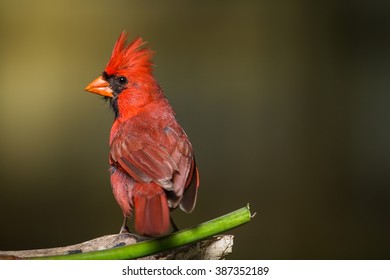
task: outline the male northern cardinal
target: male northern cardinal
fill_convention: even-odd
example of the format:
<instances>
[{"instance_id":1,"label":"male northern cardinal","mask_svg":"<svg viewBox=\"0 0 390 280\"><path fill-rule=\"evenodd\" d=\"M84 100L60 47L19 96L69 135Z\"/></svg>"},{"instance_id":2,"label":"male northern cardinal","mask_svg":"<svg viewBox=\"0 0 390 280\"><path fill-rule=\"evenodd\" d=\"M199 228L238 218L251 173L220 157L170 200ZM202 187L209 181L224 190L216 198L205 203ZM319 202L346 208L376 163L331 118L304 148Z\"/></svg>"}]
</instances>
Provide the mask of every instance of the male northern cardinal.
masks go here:
<instances>
[{"instance_id":1,"label":"male northern cardinal","mask_svg":"<svg viewBox=\"0 0 390 280\"><path fill-rule=\"evenodd\" d=\"M139 37L126 46L127 34L122 32L114 47L111 57L102 75L89 84L84 90L98 94L109 100L110 105L114 112L115 118L110 134L110 151L109 158L112 190L116 200L122 210L124 217L121 233L129 231L126 224L128 218L134 213L135 229L141 235L153 237L168 233L171 227L170 210L179 207L186 212L190 212L194 209L199 181L199 177L191 144L186 134L175 118L175 113L165 97L164 93L153 76L151 59L153 52L144 46L145 42Z\"/></svg>"}]
</instances>

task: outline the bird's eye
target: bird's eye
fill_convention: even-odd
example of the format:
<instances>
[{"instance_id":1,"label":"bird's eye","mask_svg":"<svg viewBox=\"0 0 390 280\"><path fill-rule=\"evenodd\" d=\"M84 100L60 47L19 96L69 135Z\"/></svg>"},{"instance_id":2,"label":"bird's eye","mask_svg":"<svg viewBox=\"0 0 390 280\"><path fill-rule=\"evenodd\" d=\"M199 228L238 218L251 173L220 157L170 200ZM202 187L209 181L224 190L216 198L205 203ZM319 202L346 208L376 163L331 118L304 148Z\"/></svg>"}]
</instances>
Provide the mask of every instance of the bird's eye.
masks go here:
<instances>
[{"instance_id":1,"label":"bird's eye","mask_svg":"<svg viewBox=\"0 0 390 280\"><path fill-rule=\"evenodd\" d=\"M128 82L126 77L122 76L118 77L118 82L120 85L124 85Z\"/></svg>"}]
</instances>

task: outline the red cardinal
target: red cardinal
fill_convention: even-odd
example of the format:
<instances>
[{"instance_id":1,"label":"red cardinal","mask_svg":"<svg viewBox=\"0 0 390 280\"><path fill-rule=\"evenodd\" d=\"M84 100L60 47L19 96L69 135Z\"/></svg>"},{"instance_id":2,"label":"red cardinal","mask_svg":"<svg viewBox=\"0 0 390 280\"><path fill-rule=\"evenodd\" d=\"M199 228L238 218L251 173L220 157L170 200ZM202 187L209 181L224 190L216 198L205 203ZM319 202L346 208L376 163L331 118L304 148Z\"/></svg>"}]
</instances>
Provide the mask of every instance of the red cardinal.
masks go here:
<instances>
[{"instance_id":1,"label":"red cardinal","mask_svg":"<svg viewBox=\"0 0 390 280\"><path fill-rule=\"evenodd\" d=\"M121 233L129 231L125 222L134 212L135 224L135 230L141 235L153 237L168 233L171 227L170 210L179 207L184 211L189 213L194 209L199 182L199 178L191 144L185 132L175 118L175 113L165 97L164 93L153 76L151 59L153 52L144 46L145 42L141 38L137 38L126 47L127 36L123 31L114 47L111 57L102 75L88 85L84 90L101 95L108 100L114 112L115 118L110 135L110 151L109 158L112 190L116 200L122 210L124 217Z\"/></svg>"}]
</instances>

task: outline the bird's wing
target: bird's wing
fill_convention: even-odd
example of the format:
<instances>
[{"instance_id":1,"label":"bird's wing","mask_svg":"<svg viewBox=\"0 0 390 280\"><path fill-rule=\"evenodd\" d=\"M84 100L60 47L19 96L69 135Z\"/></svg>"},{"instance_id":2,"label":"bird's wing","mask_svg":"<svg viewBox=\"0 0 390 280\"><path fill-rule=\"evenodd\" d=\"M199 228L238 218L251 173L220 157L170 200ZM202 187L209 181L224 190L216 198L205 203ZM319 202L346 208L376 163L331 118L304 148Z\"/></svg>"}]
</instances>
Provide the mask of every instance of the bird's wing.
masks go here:
<instances>
[{"instance_id":1,"label":"bird's wing","mask_svg":"<svg viewBox=\"0 0 390 280\"><path fill-rule=\"evenodd\" d=\"M171 156L178 167L178 172L174 174L172 179L173 185L173 195L168 195L170 206L171 208L175 208L180 204L181 209L186 212L191 212L194 208L197 196L197 191L199 184L199 177L191 145L183 130L180 136L177 129L169 127L164 130L175 143Z\"/></svg>"},{"instance_id":2,"label":"bird's wing","mask_svg":"<svg viewBox=\"0 0 390 280\"><path fill-rule=\"evenodd\" d=\"M188 206L184 206L183 210L190 212L196 199L196 191L198 183L196 167L192 151L192 147L185 134L179 126L167 126L160 131L149 133L149 137L145 137L144 132L138 134L133 130L131 134L122 134L115 137L111 143L110 156L110 161L119 166L138 182L155 182L169 192L168 199L171 208L176 208L180 202L183 194L189 186L195 185L192 192L188 192L192 198L186 200L193 201Z\"/></svg>"},{"instance_id":3,"label":"bird's wing","mask_svg":"<svg viewBox=\"0 0 390 280\"><path fill-rule=\"evenodd\" d=\"M117 164L138 182L149 182L153 181L165 188L169 190L173 188L171 181L174 172L178 170L177 164L175 163L170 155L165 148L153 143L140 140L133 137L126 137L123 139L119 139L112 141L110 152L110 160Z\"/></svg>"}]
</instances>

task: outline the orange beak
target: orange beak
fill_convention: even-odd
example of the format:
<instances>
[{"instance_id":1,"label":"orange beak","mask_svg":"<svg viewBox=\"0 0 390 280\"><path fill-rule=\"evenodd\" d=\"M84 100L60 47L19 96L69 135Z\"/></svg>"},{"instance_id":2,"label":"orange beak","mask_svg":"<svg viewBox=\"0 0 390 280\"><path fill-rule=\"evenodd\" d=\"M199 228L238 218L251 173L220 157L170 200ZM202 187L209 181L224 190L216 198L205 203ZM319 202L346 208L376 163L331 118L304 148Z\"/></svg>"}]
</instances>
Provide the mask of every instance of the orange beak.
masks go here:
<instances>
[{"instance_id":1,"label":"orange beak","mask_svg":"<svg viewBox=\"0 0 390 280\"><path fill-rule=\"evenodd\" d=\"M110 84L106 81L104 80L102 76L99 76L99 77L90 83L85 89L85 91L86 91L104 96L111 97L113 97L113 92L111 88L110 89Z\"/></svg>"}]
</instances>

